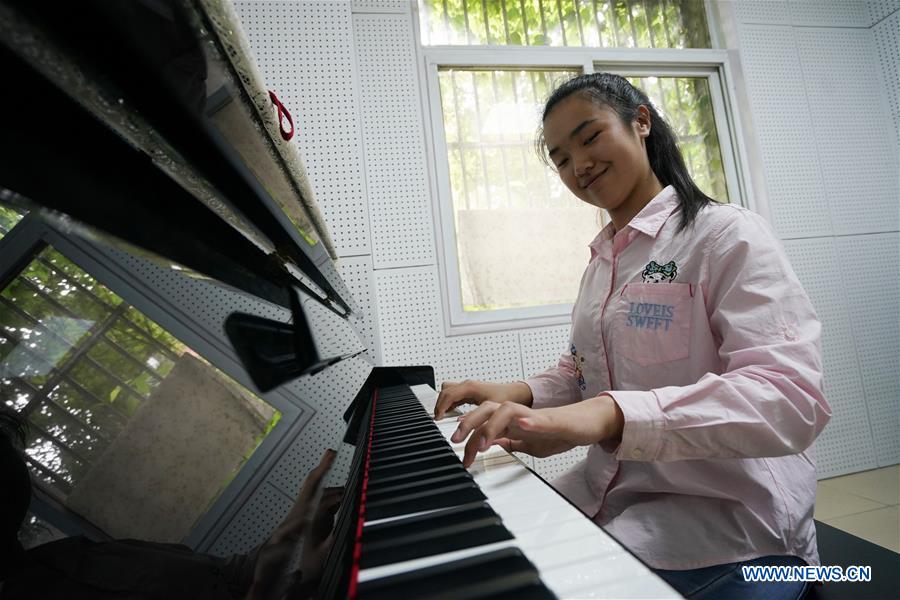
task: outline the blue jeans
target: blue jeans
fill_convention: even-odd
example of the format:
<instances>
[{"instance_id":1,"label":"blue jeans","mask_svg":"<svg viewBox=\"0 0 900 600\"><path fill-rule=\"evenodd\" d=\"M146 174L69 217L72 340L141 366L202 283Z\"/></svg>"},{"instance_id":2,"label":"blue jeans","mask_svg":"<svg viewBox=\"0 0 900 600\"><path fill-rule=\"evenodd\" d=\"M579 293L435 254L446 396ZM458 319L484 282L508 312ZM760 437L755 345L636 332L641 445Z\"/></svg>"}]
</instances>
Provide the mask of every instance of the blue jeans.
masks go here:
<instances>
[{"instance_id":1,"label":"blue jeans","mask_svg":"<svg viewBox=\"0 0 900 600\"><path fill-rule=\"evenodd\" d=\"M791 556L768 556L737 563L731 563L691 570L682 571L658 569L654 571L685 597L694 600L745 600L797 600L805 597L811 584L804 582L752 582L744 581L741 567L747 565L773 565L801 566L807 564L802 559Z\"/></svg>"}]
</instances>

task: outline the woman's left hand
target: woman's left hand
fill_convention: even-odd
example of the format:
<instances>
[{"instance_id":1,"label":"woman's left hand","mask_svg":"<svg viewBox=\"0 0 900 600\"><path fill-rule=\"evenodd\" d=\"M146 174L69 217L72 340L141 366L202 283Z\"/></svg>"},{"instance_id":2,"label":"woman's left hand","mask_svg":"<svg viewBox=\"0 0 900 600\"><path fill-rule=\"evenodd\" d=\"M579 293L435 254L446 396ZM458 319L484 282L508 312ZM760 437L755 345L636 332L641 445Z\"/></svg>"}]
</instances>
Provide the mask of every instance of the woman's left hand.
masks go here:
<instances>
[{"instance_id":1,"label":"woman's left hand","mask_svg":"<svg viewBox=\"0 0 900 600\"><path fill-rule=\"evenodd\" d=\"M587 445L603 441L620 439L624 423L623 414L612 397L606 394L566 406L541 409L533 409L520 404L484 402L479 407L460 418L458 429L451 437L451 442L458 443L470 436L465 448L463 463L466 468L473 463L477 452L486 450L493 445L500 445L508 451L519 451L538 457L546 457L566 451L576 446Z\"/></svg>"}]
</instances>

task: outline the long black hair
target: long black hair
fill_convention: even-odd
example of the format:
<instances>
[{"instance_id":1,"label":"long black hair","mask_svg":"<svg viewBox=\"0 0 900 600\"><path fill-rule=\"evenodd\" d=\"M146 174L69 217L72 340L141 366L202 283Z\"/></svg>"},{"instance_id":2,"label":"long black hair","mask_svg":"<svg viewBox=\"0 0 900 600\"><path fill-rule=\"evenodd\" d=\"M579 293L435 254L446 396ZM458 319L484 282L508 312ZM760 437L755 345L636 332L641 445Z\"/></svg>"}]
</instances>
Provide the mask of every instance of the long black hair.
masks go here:
<instances>
[{"instance_id":1,"label":"long black hair","mask_svg":"<svg viewBox=\"0 0 900 600\"><path fill-rule=\"evenodd\" d=\"M592 73L577 76L564 82L553 91L546 101L542 116L542 124L552 109L565 98L576 93L614 111L627 126L637 118L638 106L645 105L651 116L651 129L645 143L650 167L663 186L672 185L679 198L682 218L679 227L679 231L691 225L701 208L714 200L701 191L691 178L677 144L675 135L671 127L653 106L646 94L623 77L609 73ZM542 128L538 135L537 145L541 158L546 161L546 147Z\"/></svg>"}]
</instances>

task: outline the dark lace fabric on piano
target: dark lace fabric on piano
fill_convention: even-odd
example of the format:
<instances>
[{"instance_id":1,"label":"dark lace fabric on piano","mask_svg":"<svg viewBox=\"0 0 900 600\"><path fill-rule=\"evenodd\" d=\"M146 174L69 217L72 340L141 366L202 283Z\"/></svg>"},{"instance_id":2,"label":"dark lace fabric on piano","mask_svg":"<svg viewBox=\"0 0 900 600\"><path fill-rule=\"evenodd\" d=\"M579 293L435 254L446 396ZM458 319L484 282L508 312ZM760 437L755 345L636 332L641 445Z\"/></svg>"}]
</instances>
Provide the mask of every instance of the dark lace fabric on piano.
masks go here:
<instances>
[{"instance_id":1,"label":"dark lace fabric on piano","mask_svg":"<svg viewBox=\"0 0 900 600\"><path fill-rule=\"evenodd\" d=\"M194 552L186 546L126 539L107 542L93 542L80 535L42 545L26 551L24 566L19 573L13 572L0 586L0 596L5 600L34 599L98 600L105 599L165 599L228 600L245 598L253 579L255 552L224 558Z\"/></svg>"}]
</instances>

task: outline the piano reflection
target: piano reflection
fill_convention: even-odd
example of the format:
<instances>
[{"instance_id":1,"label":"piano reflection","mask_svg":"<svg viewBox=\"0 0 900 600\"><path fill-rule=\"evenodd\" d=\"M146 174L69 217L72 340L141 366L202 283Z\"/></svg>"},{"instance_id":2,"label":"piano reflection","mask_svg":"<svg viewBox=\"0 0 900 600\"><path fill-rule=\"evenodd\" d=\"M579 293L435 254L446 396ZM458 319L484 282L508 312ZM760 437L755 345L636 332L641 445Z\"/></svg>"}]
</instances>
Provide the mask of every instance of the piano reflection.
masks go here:
<instances>
[{"instance_id":1,"label":"piano reflection","mask_svg":"<svg viewBox=\"0 0 900 600\"><path fill-rule=\"evenodd\" d=\"M0 198L37 212L68 233L94 237L292 310L291 325L236 313L225 326L236 352L259 390L269 390L289 380L323 370L344 356L319 357L300 300L300 291L349 323L358 312L332 261L336 258L295 146L281 138L279 122L229 4L214 0L173 0L49 2L2 0L0 4L0 67L9 86L0 95L3 127ZM461 446L449 442L456 420L433 421L435 375L430 367L375 367L355 398L347 398L345 441L356 446L344 498L335 523L335 540L317 598L512 598L676 596L657 576L517 459L495 446L467 470L460 464Z\"/></svg>"}]
</instances>

